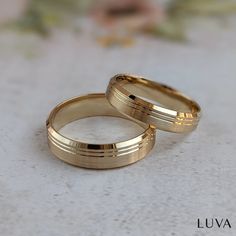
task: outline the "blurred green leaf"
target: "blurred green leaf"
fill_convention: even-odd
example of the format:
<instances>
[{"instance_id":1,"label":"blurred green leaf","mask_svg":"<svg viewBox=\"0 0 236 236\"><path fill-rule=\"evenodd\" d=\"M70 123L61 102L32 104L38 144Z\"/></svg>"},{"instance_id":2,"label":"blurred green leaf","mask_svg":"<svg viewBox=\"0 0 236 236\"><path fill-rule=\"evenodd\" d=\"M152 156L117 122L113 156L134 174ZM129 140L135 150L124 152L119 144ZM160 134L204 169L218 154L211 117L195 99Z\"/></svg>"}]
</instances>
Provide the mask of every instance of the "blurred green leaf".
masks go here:
<instances>
[{"instance_id":1,"label":"blurred green leaf","mask_svg":"<svg viewBox=\"0 0 236 236\"><path fill-rule=\"evenodd\" d=\"M170 2L168 9L168 14L172 16L191 15L193 14L198 15L219 15L232 14L236 13L236 4L234 1L228 0L223 0L225 1L219 0L174 0Z\"/></svg>"},{"instance_id":2,"label":"blurred green leaf","mask_svg":"<svg viewBox=\"0 0 236 236\"><path fill-rule=\"evenodd\" d=\"M148 30L148 33L155 36L164 38L175 41L185 41L186 39L184 31L184 26L178 20L172 19L164 22L163 23L153 27Z\"/></svg>"},{"instance_id":3,"label":"blurred green leaf","mask_svg":"<svg viewBox=\"0 0 236 236\"><path fill-rule=\"evenodd\" d=\"M65 24L68 19L81 13L88 8L88 3L91 1L79 0L81 1L75 0L31 0L28 8L25 14L16 24L19 27L24 30L36 31L37 32L44 36L47 36L53 26L58 25Z\"/></svg>"}]
</instances>

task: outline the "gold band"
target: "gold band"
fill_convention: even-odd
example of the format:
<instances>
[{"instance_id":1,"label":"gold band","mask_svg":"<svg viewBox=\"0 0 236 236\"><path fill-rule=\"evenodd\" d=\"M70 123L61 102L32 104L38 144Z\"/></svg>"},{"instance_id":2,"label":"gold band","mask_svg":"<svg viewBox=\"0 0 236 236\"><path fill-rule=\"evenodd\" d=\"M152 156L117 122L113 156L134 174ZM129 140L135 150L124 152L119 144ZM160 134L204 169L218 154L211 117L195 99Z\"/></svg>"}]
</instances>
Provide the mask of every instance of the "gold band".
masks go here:
<instances>
[{"instance_id":1,"label":"gold band","mask_svg":"<svg viewBox=\"0 0 236 236\"><path fill-rule=\"evenodd\" d=\"M129 119L120 113L111 106L107 100L104 94L90 94L88 95L74 98L64 102L55 107L51 113L47 121L48 139L50 149L58 158L70 164L86 168L103 169L119 167L133 163L145 157L145 155L153 148L155 141L155 129L147 124L143 124L140 122L135 122L144 128L144 132L136 137L129 140L116 143L104 144L90 144L71 139L60 134L59 130L67 124L73 121L87 117L96 116L114 116Z\"/></svg>"},{"instance_id":2,"label":"gold band","mask_svg":"<svg viewBox=\"0 0 236 236\"><path fill-rule=\"evenodd\" d=\"M124 74L119 74L112 78L107 89L106 96L109 102L118 110L122 113L142 122L150 124L159 129L172 132L187 132L191 131L197 127L200 117L200 107L196 102L180 93L176 90L165 85L136 76ZM148 102L151 100L156 102Z\"/></svg>"}]
</instances>

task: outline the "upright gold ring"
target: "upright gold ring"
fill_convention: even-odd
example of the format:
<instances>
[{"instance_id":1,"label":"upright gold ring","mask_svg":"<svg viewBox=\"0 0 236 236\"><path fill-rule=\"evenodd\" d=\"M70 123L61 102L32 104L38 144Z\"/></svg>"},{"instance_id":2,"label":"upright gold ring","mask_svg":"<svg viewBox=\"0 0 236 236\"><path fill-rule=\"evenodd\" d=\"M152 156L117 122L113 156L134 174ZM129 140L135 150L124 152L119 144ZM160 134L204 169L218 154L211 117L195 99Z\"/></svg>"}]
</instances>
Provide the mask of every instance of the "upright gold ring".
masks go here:
<instances>
[{"instance_id":1,"label":"upright gold ring","mask_svg":"<svg viewBox=\"0 0 236 236\"><path fill-rule=\"evenodd\" d=\"M178 91L168 86L136 76L125 74L118 74L111 79L107 89L106 96L109 102L120 112L135 119L152 125L161 130L180 133L183 132L187 132L191 131L197 127L200 117L201 108L198 104Z\"/></svg>"},{"instance_id":2,"label":"upright gold ring","mask_svg":"<svg viewBox=\"0 0 236 236\"><path fill-rule=\"evenodd\" d=\"M74 140L64 136L60 133L60 129L67 124L78 119L94 116L114 116L129 119L120 113L109 104L104 94L100 94L91 94L71 99L60 104L53 109L47 121L48 139L50 149L58 158L70 164L86 168L103 169L119 167L133 163L145 157L147 153L151 150L155 142L155 129L148 125L140 122L136 122L144 129L143 133L129 140L115 143L105 144L92 144L81 142L77 140Z\"/></svg>"}]
</instances>

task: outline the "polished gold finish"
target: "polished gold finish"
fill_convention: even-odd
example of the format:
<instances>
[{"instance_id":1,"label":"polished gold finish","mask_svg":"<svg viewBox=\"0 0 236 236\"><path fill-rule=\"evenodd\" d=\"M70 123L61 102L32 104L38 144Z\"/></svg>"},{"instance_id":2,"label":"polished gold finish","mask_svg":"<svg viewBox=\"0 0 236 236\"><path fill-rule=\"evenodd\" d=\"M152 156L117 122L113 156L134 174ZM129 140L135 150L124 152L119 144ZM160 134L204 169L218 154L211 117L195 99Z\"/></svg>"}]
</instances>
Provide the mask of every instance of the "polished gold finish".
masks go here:
<instances>
[{"instance_id":1,"label":"polished gold finish","mask_svg":"<svg viewBox=\"0 0 236 236\"><path fill-rule=\"evenodd\" d=\"M136 137L129 140L116 143L104 144L90 144L81 142L77 140L73 140L60 134L59 130L65 125L78 119L94 116L114 116L129 119L117 111L109 104L104 94L91 94L85 96L77 97L64 102L55 107L51 113L47 121L48 139L50 149L58 158L70 164L86 168L103 169L119 167L133 163L145 157L145 155L153 148L155 141L155 129L149 125L138 122L137 123L144 128L144 132Z\"/></svg>"},{"instance_id":2,"label":"polished gold finish","mask_svg":"<svg viewBox=\"0 0 236 236\"><path fill-rule=\"evenodd\" d=\"M197 127L200 117L200 106L192 100L176 90L165 85L136 76L125 74L119 74L112 78L107 89L106 96L109 102L120 112L139 121L153 125L158 129L173 132L187 132L191 131Z\"/></svg>"}]
</instances>

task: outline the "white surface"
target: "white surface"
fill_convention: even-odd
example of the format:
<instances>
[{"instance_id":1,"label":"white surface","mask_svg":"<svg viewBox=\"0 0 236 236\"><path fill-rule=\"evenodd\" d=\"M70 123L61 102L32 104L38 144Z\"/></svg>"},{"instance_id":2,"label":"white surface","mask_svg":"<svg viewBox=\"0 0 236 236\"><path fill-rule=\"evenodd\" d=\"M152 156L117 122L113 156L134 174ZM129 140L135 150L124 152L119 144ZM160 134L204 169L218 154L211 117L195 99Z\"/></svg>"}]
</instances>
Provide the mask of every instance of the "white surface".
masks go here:
<instances>
[{"instance_id":1,"label":"white surface","mask_svg":"<svg viewBox=\"0 0 236 236\"><path fill-rule=\"evenodd\" d=\"M129 120L124 119L116 117L111 117L101 116L99 117L91 117L82 119L71 123L63 127L59 132L67 137L68 137L88 143L99 144L111 143L123 141L139 135L144 132L144 128L143 128L136 123Z\"/></svg>"},{"instance_id":2,"label":"white surface","mask_svg":"<svg viewBox=\"0 0 236 236\"><path fill-rule=\"evenodd\" d=\"M189 34L193 42L186 44L173 44L157 40L140 38L134 47L106 49L102 48L86 36L77 36L67 32L59 32L47 40L34 39L3 32L0 37L0 159L0 236L91 236L95 235L116 236L126 235L139 236L201 236L236 235L236 121L235 101L236 77L236 38L235 25L221 30L216 27L199 27ZM203 107L203 116L198 129L187 136L159 132L156 146L146 159L128 167L105 171L96 171L77 168L66 164L55 158L48 150L45 129L45 121L50 110L58 103L68 98L82 94L104 91L110 76L122 72L128 72L142 75L175 87L196 99ZM202 219L211 217L228 218L233 229L197 229L197 217Z\"/></svg>"}]
</instances>

